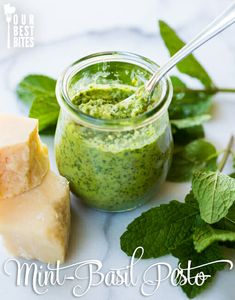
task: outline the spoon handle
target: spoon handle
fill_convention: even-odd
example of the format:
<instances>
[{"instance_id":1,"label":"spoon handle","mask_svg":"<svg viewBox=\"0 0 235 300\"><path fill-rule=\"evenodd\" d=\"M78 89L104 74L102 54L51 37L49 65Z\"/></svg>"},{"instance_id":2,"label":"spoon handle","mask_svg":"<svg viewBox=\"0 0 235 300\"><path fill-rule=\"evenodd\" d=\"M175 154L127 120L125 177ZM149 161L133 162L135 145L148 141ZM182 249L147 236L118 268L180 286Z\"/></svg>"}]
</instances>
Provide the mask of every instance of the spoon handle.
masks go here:
<instances>
[{"instance_id":1,"label":"spoon handle","mask_svg":"<svg viewBox=\"0 0 235 300\"><path fill-rule=\"evenodd\" d=\"M170 59L166 64L160 67L159 71L154 74L146 84L146 89L150 94L154 89L154 88L161 78L170 70L180 61L199 47L222 31L235 22L235 2L233 2L226 10L213 21L203 30L194 38L182 48L174 55Z\"/></svg>"}]
</instances>

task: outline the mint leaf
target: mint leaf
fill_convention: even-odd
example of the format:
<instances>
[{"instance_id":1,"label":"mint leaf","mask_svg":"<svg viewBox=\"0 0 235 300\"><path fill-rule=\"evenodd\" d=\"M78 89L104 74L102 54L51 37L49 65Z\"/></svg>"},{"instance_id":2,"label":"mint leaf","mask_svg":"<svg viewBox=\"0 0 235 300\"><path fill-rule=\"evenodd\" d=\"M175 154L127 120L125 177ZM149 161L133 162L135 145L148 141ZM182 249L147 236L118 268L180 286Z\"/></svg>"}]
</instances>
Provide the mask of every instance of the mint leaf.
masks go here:
<instances>
[{"instance_id":1,"label":"mint leaf","mask_svg":"<svg viewBox=\"0 0 235 300\"><path fill-rule=\"evenodd\" d=\"M172 201L168 204L158 206L160 207L153 208L146 212L129 224L125 233L121 237L121 248L127 255L131 256L137 247L142 246L145 250L143 258L159 257L170 253L172 249L174 249L186 240L192 235L192 229L195 219L198 214L198 210L192 205L175 201Z\"/></svg>"},{"instance_id":2,"label":"mint leaf","mask_svg":"<svg viewBox=\"0 0 235 300\"><path fill-rule=\"evenodd\" d=\"M186 196L185 199L185 203L195 207L198 211L199 209L198 203L193 194L193 193L192 189Z\"/></svg>"},{"instance_id":3,"label":"mint leaf","mask_svg":"<svg viewBox=\"0 0 235 300\"><path fill-rule=\"evenodd\" d=\"M35 99L35 98L39 96L50 97L55 97L55 90L56 80L53 79L47 76L41 75L33 74L27 76L21 80L17 87L16 92L19 98L24 102L30 106Z\"/></svg>"},{"instance_id":4,"label":"mint leaf","mask_svg":"<svg viewBox=\"0 0 235 300\"><path fill-rule=\"evenodd\" d=\"M235 232L235 204L233 204L229 210L228 214L222 219L217 223L213 224L213 227L217 229L221 229L223 230ZM221 242L220 244L228 248L232 248L235 249L235 242Z\"/></svg>"},{"instance_id":5,"label":"mint leaf","mask_svg":"<svg viewBox=\"0 0 235 300\"><path fill-rule=\"evenodd\" d=\"M175 249L172 253L175 257L179 258L179 263L181 268L187 268L189 259L191 262L191 267L195 267L215 261L223 259L222 253L221 253L220 249L216 243L207 248L200 254L194 249L193 241L189 240ZM206 275L212 276L208 278L202 286L192 285L188 284L181 286L182 289L186 294L189 298L193 298L202 292L211 284L214 279L217 272L224 269L225 265L224 263L215 263L217 264L212 264L199 268L194 269L190 271L190 277L196 276L198 273L202 272ZM187 269L183 273L187 278Z\"/></svg>"},{"instance_id":6,"label":"mint leaf","mask_svg":"<svg viewBox=\"0 0 235 300\"><path fill-rule=\"evenodd\" d=\"M189 127L193 127L199 125L200 125L204 122L208 121L211 117L210 115L206 114L204 115L203 115L192 117L182 119L178 119L174 120L171 119L171 124L175 126L179 129L184 129Z\"/></svg>"},{"instance_id":7,"label":"mint leaf","mask_svg":"<svg viewBox=\"0 0 235 300\"><path fill-rule=\"evenodd\" d=\"M168 175L167 179L171 181L178 182L186 181L190 180L194 171L199 169L203 169L216 170L216 164L217 152L214 146L208 142L204 140L200 139L201 140L196 140L184 146L175 147L174 151L172 164L170 169Z\"/></svg>"},{"instance_id":8,"label":"mint leaf","mask_svg":"<svg viewBox=\"0 0 235 300\"><path fill-rule=\"evenodd\" d=\"M174 76L170 76L170 78L174 88L177 89L187 89L187 85L179 78L178 77L173 75Z\"/></svg>"},{"instance_id":9,"label":"mint leaf","mask_svg":"<svg viewBox=\"0 0 235 300\"><path fill-rule=\"evenodd\" d=\"M212 95L207 93L205 89L205 92L195 93L195 91L187 88L186 84L176 76L171 76L171 80L173 85L174 92L172 100L168 110L169 112L170 119L181 119L206 114L210 111L212 103ZM177 91L182 90L179 92Z\"/></svg>"},{"instance_id":10,"label":"mint leaf","mask_svg":"<svg viewBox=\"0 0 235 300\"><path fill-rule=\"evenodd\" d=\"M202 66L195 58L192 54L188 56L182 61L177 64L177 67L180 72L188 75L199 80L205 87L209 87L213 86L213 84L212 80L206 71ZM163 40L165 44L168 49L171 56L173 55L182 48L185 44L179 37L173 29L163 21L161 19L159 22L160 33Z\"/></svg>"},{"instance_id":11,"label":"mint leaf","mask_svg":"<svg viewBox=\"0 0 235 300\"><path fill-rule=\"evenodd\" d=\"M217 222L227 215L229 209L232 205L235 200L235 180L227 175L223 174L218 171L214 172L210 171L196 171L193 176L192 184L192 188L194 195L197 200L199 204L200 211L201 217L206 223L212 224Z\"/></svg>"},{"instance_id":12,"label":"mint leaf","mask_svg":"<svg viewBox=\"0 0 235 300\"><path fill-rule=\"evenodd\" d=\"M40 132L45 130L46 129L51 128L56 126L60 109L60 108L55 97L51 96L43 95L42 96L38 96L35 98L30 110L29 116L32 118L35 118L39 120L39 130Z\"/></svg>"},{"instance_id":13,"label":"mint leaf","mask_svg":"<svg viewBox=\"0 0 235 300\"><path fill-rule=\"evenodd\" d=\"M213 223L214 228L225 230L234 231L235 233L235 202L230 208L226 216L220 220L220 221L214 224Z\"/></svg>"},{"instance_id":14,"label":"mint leaf","mask_svg":"<svg viewBox=\"0 0 235 300\"><path fill-rule=\"evenodd\" d=\"M202 252L204 250L209 246L215 242L217 242L224 241L222 242L228 241L232 242L235 241L235 232L231 231L216 229L205 223L196 228L194 233L193 236L195 250L198 252Z\"/></svg>"},{"instance_id":15,"label":"mint leaf","mask_svg":"<svg viewBox=\"0 0 235 300\"><path fill-rule=\"evenodd\" d=\"M213 224L213 227L219 229L226 230L230 231L235 232L235 206L234 203L230 209L229 208L229 213L227 214L225 218L221 219L218 223ZM230 248L235 249L235 242L231 242L225 241L227 242L220 242L220 245L226 247L226 248Z\"/></svg>"},{"instance_id":16,"label":"mint leaf","mask_svg":"<svg viewBox=\"0 0 235 300\"><path fill-rule=\"evenodd\" d=\"M60 109L56 99L55 90L56 80L53 79L47 76L34 74L26 76L18 85L16 92L20 99L27 104L31 106L29 114L30 117L35 118L39 120L39 132L54 132L58 117Z\"/></svg>"},{"instance_id":17,"label":"mint leaf","mask_svg":"<svg viewBox=\"0 0 235 300\"><path fill-rule=\"evenodd\" d=\"M205 135L204 130L202 125L199 125L195 126L182 129L179 129L173 126L172 125L172 130L174 142L177 145L185 145L197 139L201 139L205 137Z\"/></svg>"},{"instance_id":18,"label":"mint leaf","mask_svg":"<svg viewBox=\"0 0 235 300\"><path fill-rule=\"evenodd\" d=\"M233 225L233 229L235 232L235 202L230 208L226 216L225 215L225 220L231 224Z\"/></svg>"}]
</instances>

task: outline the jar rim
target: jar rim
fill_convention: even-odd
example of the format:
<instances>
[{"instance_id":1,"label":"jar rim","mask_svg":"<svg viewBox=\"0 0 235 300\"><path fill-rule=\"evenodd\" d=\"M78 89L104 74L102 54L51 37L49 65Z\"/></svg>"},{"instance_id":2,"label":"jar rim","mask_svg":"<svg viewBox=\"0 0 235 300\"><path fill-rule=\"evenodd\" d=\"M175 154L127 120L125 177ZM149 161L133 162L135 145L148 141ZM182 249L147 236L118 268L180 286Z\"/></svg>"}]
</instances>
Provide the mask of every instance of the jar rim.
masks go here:
<instances>
[{"instance_id":1,"label":"jar rim","mask_svg":"<svg viewBox=\"0 0 235 300\"><path fill-rule=\"evenodd\" d=\"M168 108L172 98L173 92L172 82L168 76L164 76L160 81L164 87L159 103L163 104L153 108L137 116L121 119L99 119L84 113L77 108L72 102L68 94L68 83L78 72L91 65L103 62L111 62L113 61L130 63L141 67L152 74L159 68L159 65L147 58L143 56L129 52L123 51L107 51L105 52L99 52L84 57L76 61L69 66L64 71L59 77L56 84L56 96L61 109L64 109L72 118L76 122L87 127L89 127L106 130L123 130L132 129L144 126L159 118Z\"/></svg>"}]
</instances>

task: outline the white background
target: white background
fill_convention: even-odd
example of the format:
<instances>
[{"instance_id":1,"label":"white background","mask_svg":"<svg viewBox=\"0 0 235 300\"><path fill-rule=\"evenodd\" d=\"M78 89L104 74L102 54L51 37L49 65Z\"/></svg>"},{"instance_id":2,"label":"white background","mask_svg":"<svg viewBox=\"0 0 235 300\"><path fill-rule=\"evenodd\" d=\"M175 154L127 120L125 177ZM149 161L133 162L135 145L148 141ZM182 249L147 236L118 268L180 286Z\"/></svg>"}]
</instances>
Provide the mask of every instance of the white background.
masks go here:
<instances>
[{"instance_id":1,"label":"white background","mask_svg":"<svg viewBox=\"0 0 235 300\"><path fill-rule=\"evenodd\" d=\"M2 7L7 1L0 1L0 112L23 114L26 113L15 95L15 87L21 78L30 73L41 73L56 77L69 64L85 55L98 51L113 50L123 50L135 52L146 56L161 64L168 58L168 54L160 38L157 23L157 19L163 19L171 24L185 40L188 40L209 22L232 1L228 0L137 0L121 0L117 1L105 0L94 1L88 0L48 0L32 1L21 0L9 2L17 8L17 13L33 13L35 17L35 47L31 49L7 49L6 35L7 29ZM189 189L190 184L181 184L165 183L155 200L141 208L128 213L116 214L108 214L97 212L82 205L77 199L73 199L73 221L71 245L66 265L88 259L98 259L102 261L104 266L104 272L113 267L122 267L129 263L129 258L120 250L119 239L128 224L143 211L153 206L174 199L182 200ZM232 27L197 51L196 55L210 73L217 85L225 87L235 87L235 27ZM215 104L213 110L213 118L206 126L207 137L220 149L226 144L231 132L235 133L235 102L234 95L219 94L215 98ZM8 277L3 273L1 266L9 256L2 245L0 245L0 299L9 300L22 299L27 300L40 299L47 300L74 299L71 294L72 287L77 283L69 283L62 287L51 287L46 295L38 297L32 292L30 287L15 287L14 269L12 276ZM209 300L234 300L234 293L235 271L220 273L212 287L197 298ZM134 300L145 299L140 295L139 286L130 288L119 287L109 288L102 286L93 289L81 299L94 299L110 300L127 299ZM187 299L179 288L172 287L169 282L164 282L154 296L146 299ZM136 275L141 275L148 266L157 261L164 261L176 266L176 260L168 256L157 260L149 260L141 261L136 268ZM49 146L52 168L56 170L53 152L53 139L48 137L42 137L43 141ZM235 261L235 255L230 257Z\"/></svg>"}]
</instances>

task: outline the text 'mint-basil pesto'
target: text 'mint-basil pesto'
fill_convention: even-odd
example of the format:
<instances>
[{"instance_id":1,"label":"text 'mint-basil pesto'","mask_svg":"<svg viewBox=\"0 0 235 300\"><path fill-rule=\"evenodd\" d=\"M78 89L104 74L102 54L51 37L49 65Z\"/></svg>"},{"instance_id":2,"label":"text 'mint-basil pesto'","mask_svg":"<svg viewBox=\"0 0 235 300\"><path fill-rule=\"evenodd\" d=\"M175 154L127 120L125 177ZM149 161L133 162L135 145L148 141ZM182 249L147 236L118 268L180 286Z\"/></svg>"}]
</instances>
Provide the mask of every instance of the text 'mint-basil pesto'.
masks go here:
<instances>
[{"instance_id":1,"label":"text 'mint-basil pesto'","mask_svg":"<svg viewBox=\"0 0 235 300\"><path fill-rule=\"evenodd\" d=\"M84 58L76 62L65 71L57 82L57 96L61 109L56 132L55 143L56 159L59 172L69 180L72 192L78 196L87 204L98 209L110 211L125 211L141 205L155 196L161 184L165 179L170 165L172 153L172 138L167 109L172 97L172 87L168 78L164 78L159 84L150 99L138 97L126 107L117 104L131 95L150 78L152 74L158 67L155 63L141 56L129 53L117 52L106 52L92 55Z\"/></svg>"}]
</instances>

